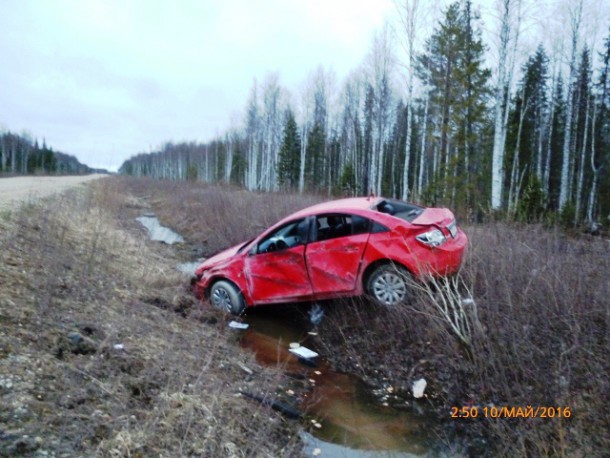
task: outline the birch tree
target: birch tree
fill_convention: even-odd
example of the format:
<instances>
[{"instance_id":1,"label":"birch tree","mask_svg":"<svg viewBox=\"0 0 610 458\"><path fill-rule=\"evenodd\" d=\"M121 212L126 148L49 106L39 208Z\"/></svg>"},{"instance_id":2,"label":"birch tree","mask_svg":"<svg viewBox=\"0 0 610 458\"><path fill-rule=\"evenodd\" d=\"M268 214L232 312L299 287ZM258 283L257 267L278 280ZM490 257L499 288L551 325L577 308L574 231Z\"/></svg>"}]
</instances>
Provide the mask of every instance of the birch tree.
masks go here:
<instances>
[{"instance_id":1,"label":"birch tree","mask_svg":"<svg viewBox=\"0 0 610 458\"><path fill-rule=\"evenodd\" d=\"M498 72L495 93L494 124L494 132L492 156L491 183L491 210L498 210L502 207L505 143L506 133L508 94L511 84L513 59L509 59L509 48L512 42L516 51L518 34L520 25L520 17L517 18L516 24L514 24L515 15L521 10L521 0L498 0L501 21L499 35L498 64Z\"/></svg>"},{"instance_id":2,"label":"birch tree","mask_svg":"<svg viewBox=\"0 0 610 458\"><path fill-rule=\"evenodd\" d=\"M562 158L561 179L559 201L559 209L563 211L568 203L570 183L569 170L571 155L571 149L573 114L573 84L575 79L576 69L576 58L578 51L579 32L582 18L583 0L577 0L576 4L570 4L571 46L571 50L569 64L569 75L567 85L566 110L564 138L562 153Z\"/></svg>"}]
</instances>

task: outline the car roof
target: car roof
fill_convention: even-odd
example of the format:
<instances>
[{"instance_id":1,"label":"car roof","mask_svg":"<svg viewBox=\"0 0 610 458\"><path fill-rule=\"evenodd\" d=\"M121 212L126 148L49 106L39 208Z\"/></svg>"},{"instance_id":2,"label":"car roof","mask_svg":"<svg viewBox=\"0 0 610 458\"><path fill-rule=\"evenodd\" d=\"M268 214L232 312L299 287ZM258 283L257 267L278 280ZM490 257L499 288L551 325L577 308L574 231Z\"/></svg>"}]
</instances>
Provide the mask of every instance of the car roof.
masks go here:
<instances>
[{"instance_id":1,"label":"car roof","mask_svg":"<svg viewBox=\"0 0 610 458\"><path fill-rule=\"evenodd\" d=\"M343 212L353 210L371 210L384 199L379 197L354 197L334 200L325 202L308 207L290 215L288 218L302 217L320 213L333 212Z\"/></svg>"}]
</instances>

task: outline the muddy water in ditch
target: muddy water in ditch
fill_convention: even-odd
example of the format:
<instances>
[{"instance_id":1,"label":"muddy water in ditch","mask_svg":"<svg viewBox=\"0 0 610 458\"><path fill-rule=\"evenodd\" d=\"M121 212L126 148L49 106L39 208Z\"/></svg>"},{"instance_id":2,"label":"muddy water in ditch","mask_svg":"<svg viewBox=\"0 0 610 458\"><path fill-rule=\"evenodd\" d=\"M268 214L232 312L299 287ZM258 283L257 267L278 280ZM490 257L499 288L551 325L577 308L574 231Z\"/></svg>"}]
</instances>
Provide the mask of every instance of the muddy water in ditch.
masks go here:
<instances>
[{"instance_id":1,"label":"muddy water in ditch","mask_svg":"<svg viewBox=\"0 0 610 458\"><path fill-rule=\"evenodd\" d=\"M316 350L308 331L311 327L304 312L297 309L279 312L272 308L248 313L243 320L251 326L242 334L241 345L253 351L258 361L268 365L280 365L286 373L300 376L314 388L300 403L300 407L306 414L305 422L308 432L303 434L303 438L310 452L319 447L322 457L339 457L356 458L378 456L404 457L429 455L434 439L430 433L435 422L426 412L425 404L418 405L419 413L415 413L413 409L401 409L384 405L380 397L374 395L372 389L355 376L332 371L321 355L315 368L305 364L289 352L290 342L297 342L304 346ZM401 403L398 399L393 399L394 405Z\"/></svg>"}]
</instances>

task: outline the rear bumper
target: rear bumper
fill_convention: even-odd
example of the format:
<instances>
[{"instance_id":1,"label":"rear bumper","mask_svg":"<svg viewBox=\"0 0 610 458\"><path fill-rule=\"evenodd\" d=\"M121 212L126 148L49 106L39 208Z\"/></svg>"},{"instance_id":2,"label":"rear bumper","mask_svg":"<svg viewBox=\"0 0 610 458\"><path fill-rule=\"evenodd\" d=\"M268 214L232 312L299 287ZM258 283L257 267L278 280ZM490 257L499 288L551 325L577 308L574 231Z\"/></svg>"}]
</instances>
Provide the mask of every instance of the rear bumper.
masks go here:
<instances>
[{"instance_id":1,"label":"rear bumper","mask_svg":"<svg viewBox=\"0 0 610 458\"><path fill-rule=\"evenodd\" d=\"M455 238L449 237L445 243L440 246L433 249L432 255L426 258L428 262L426 267L420 270L420 276L425 277L430 274L436 276L447 276L456 274L460 269L466 257L468 250L468 239L466 235L459 227Z\"/></svg>"}]
</instances>

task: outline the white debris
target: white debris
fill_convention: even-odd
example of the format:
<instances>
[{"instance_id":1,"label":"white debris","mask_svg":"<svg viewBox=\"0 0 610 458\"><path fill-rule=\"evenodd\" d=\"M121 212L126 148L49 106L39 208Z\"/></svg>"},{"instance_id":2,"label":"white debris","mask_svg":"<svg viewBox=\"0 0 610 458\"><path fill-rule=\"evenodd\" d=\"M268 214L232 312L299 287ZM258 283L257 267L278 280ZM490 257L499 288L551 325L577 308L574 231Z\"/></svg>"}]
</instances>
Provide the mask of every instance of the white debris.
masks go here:
<instances>
[{"instance_id":1,"label":"white debris","mask_svg":"<svg viewBox=\"0 0 610 458\"><path fill-rule=\"evenodd\" d=\"M230 321L228 325L230 328L237 329L248 329L249 325L250 324L244 323L243 323L232 320L233 321Z\"/></svg>"},{"instance_id":2,"label":"white debris","mask_svg":"<svg viewBox=\"0 0 610 458\"><path fill-rule=\"evenodd\" d=\"M473 298L463 298L462 301L462 305L473 305L475 303Z\"/></svg>"},{"instance_id":3,"label":"white debris","mask_svg":"<svg viewBox=\"0 0 610 458\"><path fill-rule=\"evenodd\" d=\"M299 348L300 346L300 344L296 342L293 342L289 344L289 348L294 349Z\"/></svg>"},{"instance_id":4,"label":"white debris","mask_svg":"<svg viewBox=\"0 0 610 458\"><path fill-rule=\"evenodd\" d=\"M124 348L124 344L120 343L118 344L113 345L113 348L116 350L123 350Z\"/></svg>"},{"instance_id":5,"label":"white debris","mask_svg":"<svg viewBox=\"0 0 610 458\"><path fill-rule=\"evenodd\" d=\"M424 392L427 385L426 379L422 378L418 380L417 380L413 383L412 388L414 398L420 398L424 396Z\"/></svg>"},{"instance_id":6,"label":"white debris","mask_svg":"<svg viewBox=\"0 0 610 458\"><path fill-rule=\"evenodd\" d=\"M314 352L314 351L302 346L301 346L297 348L290 348L290 350L289 351L298 356L302 358L309 359L314 358L318 356L318 353Z\"/></svg>"}]
</instances>

